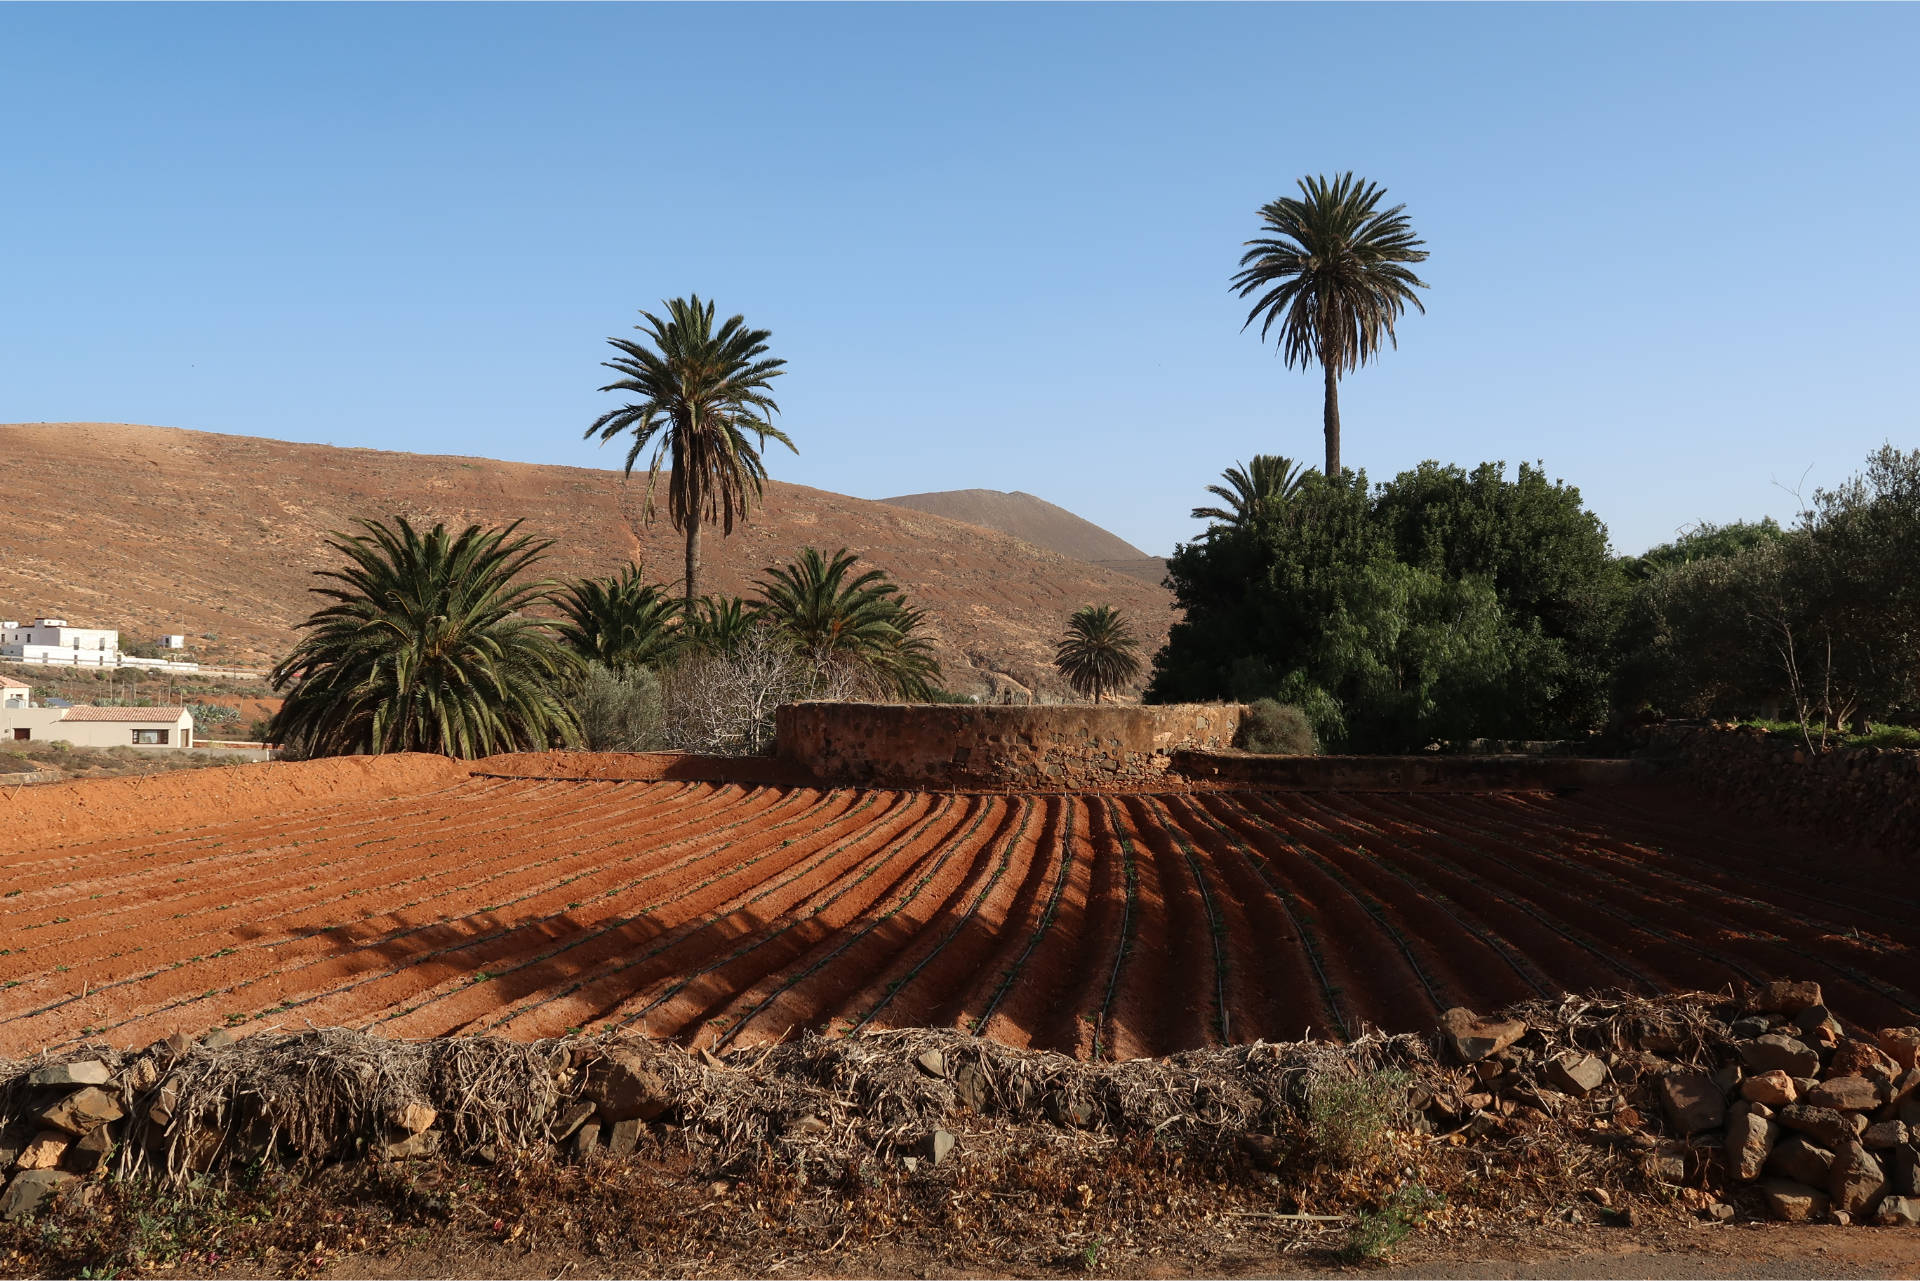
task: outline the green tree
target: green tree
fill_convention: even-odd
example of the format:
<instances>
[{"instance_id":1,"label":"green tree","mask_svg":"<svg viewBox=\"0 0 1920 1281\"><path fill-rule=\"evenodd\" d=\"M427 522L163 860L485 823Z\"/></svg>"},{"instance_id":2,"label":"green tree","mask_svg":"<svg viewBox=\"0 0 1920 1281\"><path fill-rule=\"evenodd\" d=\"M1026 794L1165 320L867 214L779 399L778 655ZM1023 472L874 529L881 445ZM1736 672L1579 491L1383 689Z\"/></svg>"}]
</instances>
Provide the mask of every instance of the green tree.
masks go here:
<instances>
[{"instance_id":1,"label":"green tree","mask_svg":"<svg viewBox=\"0 0 1920 1281\"><path fill-rule=\"evenodd\" d=\"M1377 356L1384 342L1397 345L1394 325L1409 303L1425 312L1415 289L1428 287L1407 266L1428 259L1399 205L1380 211L1383 189L1348 172L1335 179L1310 177L1299 180L1300 197L1277 198L1259 210L1266 234L1249 242L1231 284L1241 297L1255 300L1242 329L1261 318L1263 342L1276 324L1280 325L1279 348L1289 367L1320 363L1324 378L1325 472L1336 479L1341 469L1338 380Z\"/></svg>"},{"instance_id":2,"label":"green tree","mask_svg":"<svg viewBox=\"0 0 1920 1281\"><path fill-rule=\"evenodd\" d=\"M1133 681L1140 671L1136 640L1120 613L1107 605L1088 605L1075 612L1067 622L1065 635L1056 648L1054 664L1077 693L1090 697L1097 706L1106 695Z\"/></svg>"},{"instance_id":3,"label":"green tree","mask_svg":"<svg viewBox=\"0 0 1920 1281\"><path fill-rule=\"evenodd\" d=\"M682 605L660 586L643 580L638 566L629 563L619 575L573 581L554 598L565 619L558 628L559 637L583 659L599 662L617 674L638 667L656 667L671 658L680 644L679 625Z\"/></svg>"},{"instance_id":4,"label":"green tree","mask_svg":"<svg viewBox=\"0 0 1920 1281\"><path fill-rule=\"evenodd\" d=\"M441 523L422 536L402 517L391 525L363 519L361 534L334 534L327 543L349 560L344 569L317 572L334 584L311 589L332 602L300 625L305 634L269 678L288 693L269 730L273 739L309 756L418 751L468 758L506 751L539 749L576 740L577 724L564 693L578 671L578 659L555 638L553 623L521 616L524 609L550 599L550 585L517 581L552 544L516 533L519 521L500 530L470 526L456 538Z\"/></svg>"},{"instance_id":5,"label":"green tree","mask_svg":"<svg viewBox=\"0 0 1920 1281\"><path fill-rule=\"evenodd\" d=\"M1222 473L1226 484L1208 486L1208 491L1222 500L1226 507L1195 507L1191 513L1192 518L1211 520L1230 526L1244 526L1271 515L1299 490L1302 473L1300 466L1284 456L1256 455L1245 469L1237 465Z\"/></svg>"},{"instance_id":6,"label":"green tree","mask_svg":"<svg viewBox=\"0 0 1920 1281\"><path fill-rule=\"evenodd\" d=\"M738 314L714 329L715 305L695 297L666 302L667 318L643 311L645 341L608 339L622 354L603 364L623 376L599 390L629 392L640 398L598 417L585 434L606 441L630 431L634 438L624 466L629 477L643 450L653 444L643 513L650 521L655 511L655 491L663 458L670 464L666 511L670 521L685 536L684 599L689 608L697 598L701 530L705 523L719 523L725 536L762 495L767 472L760 451L770 438L797 452L791 440L770 422L778 407L767 393L772 379L779 376L786 361L766 356L769 331L748 328Z\"/></svg>"},{"instance_id":7,"label":"green tree","mask_svg":"<svg viewBox=\"0 0 1920 1281\"><path fill-rule=\"evenodd\" d=\"M696 601L690 614L684 615L684 641L687 646L704 654L725 655L734 653L756 624L757 615L753 607L739 597L705 596Z\"/></svg>"},{"instance_id":8,"label":"green tree","mask_svg":"<svg viewBox=\"0 0 1920 1281\"><path fill-rule=\"evenodd\" d=\"M896 587L879 568L854 573L858 558L843 548L829 558L810 546L787 566L767 568L767 577L756 584L761 594L761 614L815 665L844 664L869 672L884 692L920 699L930 695L939 677L939 666L932 656L931 642L920 632L926 620L923 612L907 604Z\"/></svg>"},{"instance_id":9,"label":"green tree","mask_svg":"<svg viewBox=\"0 0 1920 1281\"><path fill-rule=\"evenodd\" d=\"M1646 580L1662 569L1706 559L1731 557L1751 547L1766 543L1776 543L1787 538L1789 534L1771 516L1756 522L1737 521L1722 525L1711 522L1702 522L1683 533L1673 541L1650 548L1639 556L1621 558L1622 569L1629 578L1637 582Z\"/></svg>"}]
</instances>

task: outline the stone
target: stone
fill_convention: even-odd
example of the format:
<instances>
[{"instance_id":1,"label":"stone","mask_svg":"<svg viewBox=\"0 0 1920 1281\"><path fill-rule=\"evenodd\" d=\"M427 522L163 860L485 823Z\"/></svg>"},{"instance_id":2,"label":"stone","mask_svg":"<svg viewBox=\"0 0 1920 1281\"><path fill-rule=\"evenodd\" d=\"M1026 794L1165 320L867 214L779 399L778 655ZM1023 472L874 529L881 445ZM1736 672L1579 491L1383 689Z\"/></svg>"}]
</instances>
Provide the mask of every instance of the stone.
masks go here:
<instances>
[{"instance_id":1,"label":"stone","mask_svg":"<svg viewBox=\"0 0 1920 1281\"><path fill-rule=\"evenodd\" d=\"M191 1172L202 1173L211 1170L224 1144L224 1136L221 1130L203 1123L197 1123L178 1140L181 1163Z\"/></svg>"},{"instance_id":2,"label":"stone","mask_svg":"<svg viewBox=\"0 0 1920 1281\"><path fill-rule=\"evenodd\" d=\"M1770 1034L1736 1045L1742 1061L1750 1072L1761 1073L1780 1069L1793 1077L1812 1077L1820 1071L1821 1063L1818 1053L1797 1039L1780 1034Z\"/></svg>"},{"instance_id":3,"label":"stone","mask_svg":"<svg viewBox=\"0 0 1920 1281\"><path fill-rule=\"evenodd\" d=\"M231 1048L237 1044L236 1038L226 1028L215 1028L207 1033L201 1038L199 1043L202 1048L211 1051L218 1051Z\"/></svg>"},{"instance_id":4,"label":"stone","mask_svg":"<svg viewBox=\"0 0 1920 1281\"><path fill-rule=\"evenodd\" d=\"M176 1031L157 1045L163 1046L175 1059L183 1058L193 1049L195 1044L194 1040L182 1031Z\"/></svg>"},{"instance_id":5,"label":"stone","mask_svg":"<svg viewBox=\"0 0 1920 1281\"><path fill-rule=\"evenodd\" d=\"M1751 1010L1794 1016L1811 1007L1823 1005L1821 986L1816 982L1796 982L1784 980L1773 980L1758 990L1747 1003Z\"/></svg>"},{"instance_id":6,"label":"stone","mask_svg":"<svg viewBox=\"0 0 1920 1281\"><path fill-rule=\"evenodd\" d=\"M599 1122L589 1121L581 1126L575 1133L572 1140L575 1155L582 1158L598 1146L602 1126Z\"/></svg>"},{"instance_id":7,"label":"stone","mask_svg":"<svg viewBox=\"0 0 1920 1281\"><path fill-rule=\"evenodd\" d=\"M162 1069L158 1057L150 1050L136 1058L123 1070L120 1088L123 1097L130 1099L148 1090L160 1080Z\"/></svg>"},{"instance_id":8,"label":"stone","mask_svg":"<svg viewBox=\"0 0 1920 1281\"><path fill-rule=\"evenodd\" d=\"M830 1130L829 1124L816 1115L808 1114L795 1119L785 1127L785 1134L791 1137L798 1137L825 1133Z\"/></svg>"},{"instance_id":9,"label":"stone","mask_svg":"<svg viewBox=\"0 0 1920 1281\"><path fill-rule=\"evenodd\" d=\"M440 1131L429 1130L380 1145L376 1152L382 1159L393 1161L425 1157L438 1151L443 1137Z\"/></svg>"},{"instance_id":10,"label":"stone","mask_svg":"<svg viewBox=\"0 0 1920 1281\"><path fill-rule=\"evenodd\" d=\"M1729 1222L1735 1217L1735 1209L1732 1205L1722 1202L1716 1202L1707 1207L1706 1213L1708 1217L1717 1222Z\"/></svg>"},{"instance_id":11,"label":"stone","mask_svg":"<svg viewBox=\"0 0 1920 1281\"><path fill-rule=\"evenodd\" d=\"M952 1075L952 1083L961 1104L970 1110L979 1113L985 1112L991 1098L988 1077L978 1066L969 1064L961 1067Z\"/></svg>"},{"instance_id":12,"label":"stone","mask_svg":"<svg viewBox=\"0 0 1920 1281\"><path fill-rule=\"evenodd\" d=\"M1920 1095L1910 1095L1899 1103L1896 1110L1896 1117L1911 1129L1920 1127Z\"/></svg>"},{"instance_id":13,"label":"stone","mask_svg":"<svg viewBox=\"0 0 1920 1281\"><path fill-rule=\"evenodd\" d=\"M552 1134L553 1141L557 1143L564 1142L578 1129L595 1115L595 1106L591 1103L581 1101L570 1105L561 1111L556 1120Z\"/></svg>"},{"instance_id":14,"label":"stone","mask_svg":"<svg viewBox=\"0 0 1920 1281\"><path fill-rule=\"evenodd\" d=\"M55 1168L59 1165L72 1141L72 1135L57 1131L45 1131L38 1134L24 1146L14 1164L20 1170L42 1170Z\"/></svg>"},{"instance_id":15,"label":"stone","mask_svg":"<svg viewBox=\"0 0 1920 1281\"><path fill-rule=\"evenodd\" d=\"M78 1174L90 1174L102 1166L114 1145L110 1129L103 1126L82 1137L69 1147L64 1161L65 1167Z\"/></svg>"},{"instance_id":16,"label":"stone","mask_svg":"<svg viewBox=\"0 0 1920 1281\"><path fill-rule=\"evenodd\" d=\"M0 1193L0 1220L18 1220L34 1212L64 1184L74 1180L74 1175L54 1169L33 1169L16 1174L7 1184L4 1193Z\"/></svg>"},{"instance_id":17,"label":"stone","mask_svg":"<svg viewBox=\"0 0 1920 1281\"><path fill-rule=\"evenodd\" d=\"M1708 1075L1696 1072L1680 1071L1666 1074L1660 1078L1658 1089L1663 1108L1672 1127L1684 1137L1721 1127L1726 1119L1724 1094Z\"/></svg>"},{"instance_id":18,"label":"stone","mask_svg":"<svg viewBox=\"0 0 1920 1281\"><path fill-rule=\"evenodd\" d=\"M928 1049L916 1057L915 1062L922 1072L934 1078L944 1078L946 1074L945 1057L939 1049Z\"/></svg>"},{"instance_id":19,"label":"stone","mask_svg":"<svg viewBox=\"0 0 1920 1281\"><path fill-rule=\"evenodd\" d=\"M406 1134L417 1134L430 1129L438 1118L438 1112L431 1107L418 1103L411 1103L393 1110L389 1118L392 1128Z\"/></svg>"},{"instance_id":20,"label":"stone","mask_svg":"<svg viewBox=\"0 0 1920 1281\"><path fill-rule=\"evenodd\" d=\"M1853 1220L1853 1216L1846 1212L1833 1209L1828 1216L1829 1220L1833 1225L1843 1227L1850 1226Z\"/></svg>"},{"instance_id":21,"label":"stone","mask_svg":"<svg viewBox=\"0 0 1920 1281\"><path fill-rule=\"evenodd\" d=\"M107 1065L100 1060L83 1060L70 1063L50 1065L37 1069L28 1075L27 1084L34 1087L81 1086L96 1086L108 1083L112 1074Z\"/></svg>"},{"instance_id":22,"label":"stone","mask_svg":"<svg viewBox=\"0 0 1920 1281\"><path fill-rule=\"evenodd\" d=\"M1773 1109L1764 1103L1753 1102L1746 1105L1747 1109L1750 1113L1770 1120L1774 1114Z\"/></svg>"},{"instance_id":23,"label":"stone","mask_svg":"<svg viewBox=\"0 0 1920 1281\"><path fill-rule=\"evenodd\" d=\"M956 1146L955 1136L943 1129L935 1129L926 1136L921 1143L918 1155L932 1164L937 1166L949 1156Z\"/></svg>"},{"instance_id":24,"label":"stone","mask_svg":"<svg viewBox=\"0 0 1920 1281\"><path fill-rule=\"evenodd\" d=\"M1908 1130L1904 1123L1897 1120L1890 1120L1871 1125L1861 1136L1861 1143L1870 1150L1889 1149L1897 1148L1905 1144L1908 1138Z\"/></svg>"},{"instance_id":25,"label":"stone","mask_svg":"<svg viewBox=\"0 0 1920 1281\"><path fill-rule=\"evenodd\" d=\"M42 1111L37 1119L45 1126L65 1131L76 1136L85 1134L102 1125L121 1119L125 1114L118 1101L111 1095L93 1086L86 1086Z\"/></svg>"},{"instance_id":26,"label":"stone","mask_svg":"<svg viewBox=\"0 0 1920 1281\"><path fill-rule=\"evenodd\" d=\"M670 1105L664 1081L649 1067L647 1057L626 1047L614 1047L605 1051L604 1057L589 1067L588 1082L581 1095L596 1104L602 1120L612 1122L634 1119L651 1122L663 1115Z\"/></svg>"},{"instance_id":27,"label":"stone","mask_svg":"<svg viewBox=\"0 0 1920 1281\"><path fill-rule=\"evenodd\" d=\"M1746 1112L1730 1121L1727 1128L1726 1150L1736 1178L1742 1181L1752 1181L1760 1177L1764 1166L1780 1136L1781 1130L1777 1123Z\"/></svg>"},{"instance_id":28,"label":"stone","mask_svg":"<svg viewBox=\"0 0 1920 1281\"><path fill-rule=\"evenodd\" d=\"M1883 1168L1877 1159L1856 1141L1836 1152L1827 1187L1834 1210L1850 1214L1858 1215L1874 1206L1890 1187Z\"/></svg>"},{"instance_id":29,"label":"stone","mask_svg":"<svg viewBox=\"0 0 1920 1281\"><path fill-rule=\"evenodd\" d=\"M909 1155L901 1157L901 1164L908 1174L912 1174L917 1172L920 1162L920 1158Z\"/></svg>"},{"instance_id":30,"label":"stone","mask_svg":"<svg viewBox=\"0 0 1920 1281\"><path fill-rule=\"evenodd\" d=\"M1879 1092L1872 1082L1861 1076L1853 1075L1832 1076L1806 1095L1805 1102L1808 1106L1832 1109L1847 1112L1867 1112L1878 1106L1881 1100Z\"/></svg>"},{"instance_id":31,"label":"stone","mask_svg":"<svg viewBox=\"0 0 1920 1281\"><path fill-rule=\"evenodd\" d=\"M1920 1226L1920 1200L1902 1196L1887 1196L1881 1203L1873 1222L1881 1226Z\"/></svg>"},{"instance_id":32,"label":"stone","mask_svg":"<svg viewBox=\"0 0 1920 1281\"><path fill-rule=\"evenodd\" d=\"M645 1123L637 1119L631 1119L612 1123L608 1131L607 1144L609 1154L615 1157L629 1156L636 1150L639 1138L645 1129Z\"/></svg>"},{"instance_id":33,"label":"stone","mask_svg":"<svg viewBox=\"0 0 1920 1281\"><path fill-rule=\"evenodd\" d=\"M1769 1213L1774 1218L1788 1222L1811 1222L1827 1214L1830 1202L1825 1192L1798 1182L1784 1179L1768 1179L1760 1185L1764 1202Z\"/></svg>"},{"instance_id":34,"label":"stone","mask_svg":"<svg viewBox=\"0 0 1920 1281\"><path fill-rule=\"evenodd\" d=\"M1776 1069L1747 1077L1739 1084L1742 1097L1752 1102L1777 1107L1796 1102L1798 1091L1791 1076L1781 1070Z\"/></svg>"},{"instance_id":35,"label":"stone","mask_svg":"<svg viewBox=\"0 0 1920 1281\"><path fill-rule=\"evenodd\" d=\"M1738 1063L1727 1063L1714 1071L1711 1075L1711 1080L1723 1095L1730 1095L1736 1090L1744 1075Z\"/></svg>"},{"instance_id":36,"label":"stone","mask_svg":"<svg viewBox=\"0 0 1920 1281\"><path fill-rule=\"evenodd\" d=\"M1765 1163L1764 1172L1813 1186L1824 1187L1829 1182L1834 1157L1833 1153L1810 1142L1804 1136L1794 1135L1776 1143Z\"/></svg>"},{"instance_id":37,"label":"stone","mask_svg":"<svg viewBox=\"0 0 1920 1281\"><path fill-rule=\"evenodd\" d=\"M703 1064L712 1070L727 1070L726 1062L711 1050L702 1046L697 1052L698 1056Z\"/></svg>"},{"instance_id":38,"label":"stone","mask_svg":"<svg viewBox=\"0 0 1920 1281\"><path fill-rule=\"evenodd\" d=\"M1879 1049L1891 1060L1904 1070L1910 1071L1920 1066L1920 1027L1882 1028L1877 1034L1876 1039Z\"/></svg>"},{"instance_id":39,"label":"stone","mask_svg":"<svg viewBox=\"0 0 1920 1281\"><path fill-rule=\"evenodd\" d=\"M1802 1104L1794 1104L1779 1110L1776 1117L1785 1128L1807 1135L1823 1146L1835 1150L1858 1137L1853 1125L1841 1112L1827 1108L1817 1108Z\"/></svg>"},{"instance_id":40,"label":"stone","mask_svg":"<svg viewBox=\"0 0 1920 1281\"><path fill-rule=\"evenodd\" d=\"M1766 1034L1772 1029L1773 1020L1760 1016L1747 1016L1734 1020L1729 1026L1730 1035L1737 1039L1750 1039Z\"/></svg>"},{"instance_id":41,"label":"stone","mask_svg":"<svg viewBox=\"0 0 1920 1281\"><path fill-rule=\"evenodd\" d=\"M1793 1024L1805 1038L1822 1042L1828 1045L1834 1045L1840 1042L1844 1034L1841 1027L1824 1006L1816 1005L1807 1008L1794 1017Z\"/></svg>"},{"instance_id":42,"label":"stone","mask_svg":"<svg viewBox=\"0 0 1920 1281\"><path fill-rule=\"evenodd\" d=\"M1911 1197L1920 1197L1920 1149L1911 1143L1894 1150L1894 1189L1898 1194Z\"/></svg>"},{"instance_id":43,"label":"stone","mask_svg":"<svg viewBox=\"0 0 1920 1281\"><path fill-rule=\"evenodd\" d=\"M1606 1064L1594 1056L1568 1052L1549 1060L1546 1069L1546 1076L1555 1087L1578 1097L1584 1097L1606 1082L1608 1075Z\"/></svg>"},{"instance_id":44,"label":"stone","mask_svg":"<svg viewBox=\"0 0 1920 1281\"><path fill-rule=\"evenodd\" d=\"M1526 1024L1520 1021L1483 1018L1463 1007L1453 1007L1442 1013L1441 1028L1448 1045L1462 1063L1475 1063L1516 1043L1527 1031Z\"/></svg>"},{"instance_id":45,"label":"stone","mask_svg":"<svg viewBox=\"0 0 1920 1281\"><path fill-rule=\"evenodd\" d=\"M178 1102L179 1087L174 1081L166 1081L157 1089L147 1108L147 1117L152 1124L164 1128L171 1123L174 1110Z\"/></svg>"},{"instance_id":46,"label":"stone","mask_svg":"<svg viewBox=\"0 0 1920 1281\"><path fill-rule=\"evenodd\" d=\"M1920 1069L1914 1069L1907 1072L1889 1085L1889 1104L1896 1106L1908 1099L1920 1097Z\"/></svg>"},{"instance_id":47,"label":"stone","mask_svg":"<svg viewBox=\"0 0 1920 1281\"><path fill-rule=\"evenodd\" d=\"M1820 1079L1816 1076L1795 1076L1791 1078L1798 1094L1802 1097L1820 1084Z\"/></svg>"},{"instance_id":48,"label":"stone","mask_svg":"<svg viewBox=\"0 0 1920 1281\"><path fill-rule=\"evenodd\" d=\"M1865 1078L1878 1087L1889 1085L1901 1075L1901 1068L1875 1045L1863 1040L1848 1039L1840 1042L1826 1064L1826 1075L1829 1080L1842 1076L1857 1076Z\"/></svg>"},{"instance_id":49,"label":"stone","mask_svg":"<svg viewBox=\"0 0 1920 1281\"><path fill-rule=\"evenodd\" d=\"M1672 1185L1680 1185L1686 1181L1687 1161L1685 1150L1677 1147L1663 1147L1641 1158L1641 1168L1648 1179Z\"/></svg>"}]
</instances>

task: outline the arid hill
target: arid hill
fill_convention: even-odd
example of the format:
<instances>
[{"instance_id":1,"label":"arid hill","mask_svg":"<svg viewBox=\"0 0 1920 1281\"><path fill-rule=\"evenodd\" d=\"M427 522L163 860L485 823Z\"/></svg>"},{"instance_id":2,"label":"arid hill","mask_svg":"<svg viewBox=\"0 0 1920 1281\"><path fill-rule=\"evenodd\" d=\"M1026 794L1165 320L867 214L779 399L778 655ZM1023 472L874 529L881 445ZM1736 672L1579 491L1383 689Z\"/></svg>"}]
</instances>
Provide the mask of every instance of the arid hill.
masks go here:
<instances>
[{"instance_id":1,"label":"arid hill","mask_svg":"<svg viewBox=\"0 0 1920 1281\"><path fill-rule=\"evenodd\" d=\"M1012 535L1045 549L1139 579L1158 589L1165 575L1166 559L1146 554L1108 531L1056 505L1022 491L1004 492L980 488L900 496L881 501Z\"/></svg>"},{"instance_id":2,"label":"arid hill","mask_svg":"<svg viewBox=\"0 0 1920 1281\"><path fill-rule=\"evenodd\" d=\"M118 627L127 641L184 631L205 661L262 667L286 652L298 623L315 607L312 572L338 561L322 540L357 517L403 514L414 520L499 523L523 517L527 531L557 540L545 569L557 576L608 573L635 556L663 580L678 579L681 539L667 524L637 530L618 472L290 443L159 427L84 423L0 425L0 472L12 517L0 526L0 618L60 615L79 623ZM1170 596L1158 586L999 533L902 507L774 481L764 507L731 537L704 539L708 591L746 592L764 567L810 544L830 551L843 545L888 572L929 612L950 687L967 692L1060 688L1049 659L1066 615L1085 603L1111 603L1131 616L1148 652L1161 643L1172 618Z\"/></svg>"}]
</instances>

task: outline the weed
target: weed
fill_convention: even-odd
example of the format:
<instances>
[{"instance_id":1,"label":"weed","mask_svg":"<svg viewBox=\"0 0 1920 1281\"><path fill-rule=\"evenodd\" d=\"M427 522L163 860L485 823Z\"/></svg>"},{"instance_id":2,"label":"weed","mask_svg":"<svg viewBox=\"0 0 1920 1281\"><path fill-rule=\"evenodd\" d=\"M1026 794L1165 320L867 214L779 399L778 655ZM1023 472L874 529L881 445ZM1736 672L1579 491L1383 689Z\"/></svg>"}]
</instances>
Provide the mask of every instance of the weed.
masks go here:
<instances>
[{"instance_id":1,"label":"weed","mask_svg":"<svg viewBox=\"0 0 1920 1281\"><path fill-rule=\"evenodd\" d=\"M1352 1076L1323 1073L1310 1079L1305 1090L1302 1122L1308 1147L1316 1158L1336 1167L1346 1168L1366 1165L1383 1155L1390 1128L1404 1116L1409 1079L1403 1071L1387 1070Z\"/></svg>"},{"instance_id":2,"label":"weed","mask_svg":"<svg viewBox=\"0 0 1920 1281\"><path fill-rule=\"evenodd\" d=\"M1349 1263L1375 1263L1387 1260L1394 1249L1444 1203L1444 1197L1416 1182L1398 1186L1378 1211L1361 1211L1347 1233L1338 1253L1342 1260Z\"/></svg>"},{"instance_id":3,"label":"weed","mask_svg":"<svg viewBox=\"0 0 1920 1281\"><path fill-rule=\"evenodd\" d=\"M1090 1273L1098 1271L1101 1251L1105 1243L1105 1238L1097 1236L1079 1252L1078 1263L1082 1271Z\"/></svg>"}]
</instances>

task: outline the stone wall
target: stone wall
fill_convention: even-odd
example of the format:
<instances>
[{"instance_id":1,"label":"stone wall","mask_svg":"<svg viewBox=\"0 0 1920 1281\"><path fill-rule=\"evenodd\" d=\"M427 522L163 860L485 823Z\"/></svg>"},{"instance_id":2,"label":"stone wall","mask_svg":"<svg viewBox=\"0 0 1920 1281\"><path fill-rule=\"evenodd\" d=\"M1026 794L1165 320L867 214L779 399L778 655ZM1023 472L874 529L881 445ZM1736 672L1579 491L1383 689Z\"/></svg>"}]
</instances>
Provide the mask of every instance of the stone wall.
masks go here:
<instances>
[{"instance_id":1,"label":"stone wall","mask_svg":"<svg viewBox=\"0 0 1920 1281\"><path fill-rule=\"evenodd\" d=\"M777 709L776 753L824 782L991 790L1131 788L1152 785L1166 777L1175 751L1188 748L1222 748L1231 743L1244 710L1240 705L1166 705L1137 707L920 705L802 702Z\"/></svg>"},{"instance_id":2,"label":"stone wall","mask_svg":"<svg viewBox=\"0 0 1920 1281\"><path fill-rule=\"evenodd\" d=\"M1920 751L1845 747L1809 753L1803 743L1753 727L1723 728L1664 726L1652 731L1650 754L1665 761L1672 776L1730 806L1820 831L1841 843L1876 852L1909 864L1920 864Z\"/></svg>"}]
</instances>

